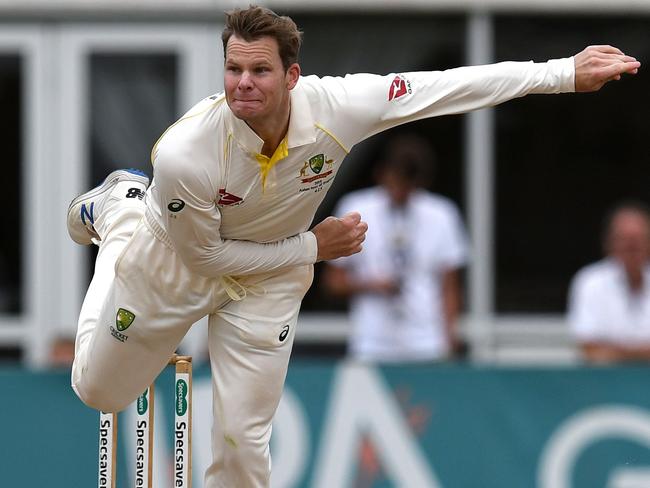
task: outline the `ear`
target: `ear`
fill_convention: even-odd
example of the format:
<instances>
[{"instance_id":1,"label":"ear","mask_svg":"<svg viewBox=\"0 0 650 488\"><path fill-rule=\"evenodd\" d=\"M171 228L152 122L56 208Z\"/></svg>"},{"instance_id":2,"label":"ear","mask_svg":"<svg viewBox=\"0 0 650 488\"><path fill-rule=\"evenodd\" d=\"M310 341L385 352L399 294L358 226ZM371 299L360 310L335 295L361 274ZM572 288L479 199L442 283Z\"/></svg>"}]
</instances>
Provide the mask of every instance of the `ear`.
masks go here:
<instances>
[{"instance_id":1,"label":"ear","mask_svg":"<svg viewBox=\"0 0 650 488\"><path fill-rule=\"evenodd\" d=\"M292 90L296 85L299 79L301 72L300 66L296 62L287 69L285 78L286 80L288 90Z\"/></svg>"}]
</instances>

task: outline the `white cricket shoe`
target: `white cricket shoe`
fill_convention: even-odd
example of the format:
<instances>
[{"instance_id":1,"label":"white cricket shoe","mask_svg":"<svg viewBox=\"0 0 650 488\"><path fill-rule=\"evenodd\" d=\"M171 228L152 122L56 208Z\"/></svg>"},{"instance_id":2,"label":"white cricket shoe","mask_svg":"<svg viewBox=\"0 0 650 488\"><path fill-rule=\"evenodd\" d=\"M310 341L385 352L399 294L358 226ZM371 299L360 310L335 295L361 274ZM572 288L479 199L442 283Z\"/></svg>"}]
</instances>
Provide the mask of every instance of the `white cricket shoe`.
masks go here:
<instances>
[{"instance_id":1,"label":"white cricket shoe","mask_svg":"<svg viewBox=\"0 0 650 488\"><path fill-rule=\"evenodd\" d=\"M127 198L136 198L142 201L149 183L149 179L146 174L136 169L115 170L107 176L103 183L74 199L69 206L67 217L67 226L70 237L78 244L87 245L92 243L93 239L101 240L93 226L96 220L108 203Z\"/></svg>"}]
</instances>

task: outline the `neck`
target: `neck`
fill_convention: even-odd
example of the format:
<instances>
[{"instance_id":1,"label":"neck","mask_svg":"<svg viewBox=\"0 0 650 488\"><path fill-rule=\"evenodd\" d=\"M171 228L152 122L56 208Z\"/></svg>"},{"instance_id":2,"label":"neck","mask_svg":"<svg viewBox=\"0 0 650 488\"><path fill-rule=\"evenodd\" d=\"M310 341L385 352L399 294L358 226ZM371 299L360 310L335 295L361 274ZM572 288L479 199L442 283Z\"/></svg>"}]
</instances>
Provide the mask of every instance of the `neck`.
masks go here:
<instances>
[{"instance_id":1,"label":"neck","mask_svg":"<svg viewBox=\"0 0 650 488\"><path fill-rule=\"evenodd\" d=\"M630 289L636 292L640 291L643 287L644 283L642 271L638 270L626 270L626 274L628 283Z\"/></svg>"},{"instance_id":2,"label":"neck","mask_svg":"<svg viewBox=\"0 0 650 488\"><path fill-rule=\"evenodd\" d=\"M288 130L290 114L290 105L288 102L285 109L280 111L277 116L266 118L262 121L246 122L249 126L264 142L262 150L262 154L268 157L271 157L282 140L286 135Z\"/></svg>"}]
</instances>

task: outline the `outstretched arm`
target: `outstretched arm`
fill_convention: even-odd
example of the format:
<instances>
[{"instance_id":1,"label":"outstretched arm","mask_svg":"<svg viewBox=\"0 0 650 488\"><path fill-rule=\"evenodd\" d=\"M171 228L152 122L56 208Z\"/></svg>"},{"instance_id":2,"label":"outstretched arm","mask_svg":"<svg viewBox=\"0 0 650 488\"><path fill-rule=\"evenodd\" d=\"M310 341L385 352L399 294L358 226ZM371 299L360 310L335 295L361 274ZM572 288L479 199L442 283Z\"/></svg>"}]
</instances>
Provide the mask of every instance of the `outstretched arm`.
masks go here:
<instances>
[{"instance_id":1,"label":"outstretched arm","mask_svg":"<svg viewBox=\"0 0 650 488\"><path fill-rule=\"evenodd\" d=\"M443 71L396 73L384 76L369 74L356 74L343 77L326 77L313 87L319 91L324 110L322 123L330 129L348 148L377 133L408 122L443 115L463 113L495 105L529 94L547 94L579 91L583 92L599 90L607 81L620 79L623 73L635 74L640 66L639 62L612 46L590 46L573 57L548 61L544 63L524 62L504 62L481 66L462 67Z\"/></svg>"}]
</instances>

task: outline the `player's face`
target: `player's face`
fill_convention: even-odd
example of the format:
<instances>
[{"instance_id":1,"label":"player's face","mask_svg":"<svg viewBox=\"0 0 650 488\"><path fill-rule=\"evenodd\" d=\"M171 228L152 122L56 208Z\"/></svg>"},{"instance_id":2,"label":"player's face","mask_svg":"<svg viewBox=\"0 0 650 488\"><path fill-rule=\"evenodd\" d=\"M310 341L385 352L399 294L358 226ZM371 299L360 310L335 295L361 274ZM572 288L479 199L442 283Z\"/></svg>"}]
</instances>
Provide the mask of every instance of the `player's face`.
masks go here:
<instances>
[{"instance_id":1,"label":"player's face","mask_svg":"<svg viewBox=\"0 0 650 488\"><path fill-rule=\"evenodd\" d=\"M407 180L389 169L385 169L380 178L380 182L388 194L393 204L399 206L406 204L411 194L415 191L416 187L413 183Z\"/></svg>"},{"instance_id":2,"label":"player's face","mask_svg":"<svg viewBox=\"0 0 650 488\"><path fill-rule=\"evenodd\" d=\"M283 114L287 113L289 105L289 92L296 84L299 78L300 70L297 64L292 65L285 72L279 53L277 41L271 37L263 37L251 42L247 42L233 35L229 40L226 49L224 82L227 102L235 116L253 125L257 122Z\"/></svg>"}]
</instances>

